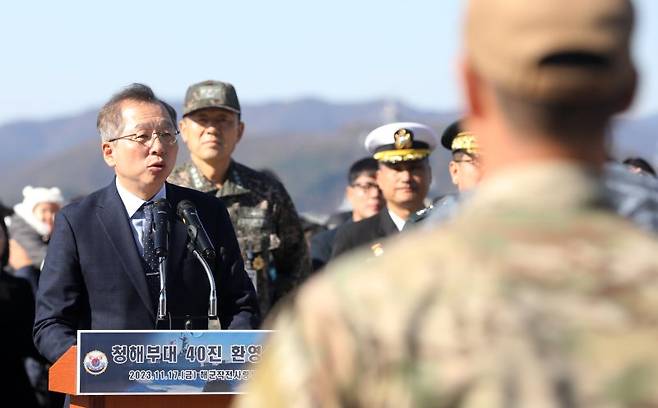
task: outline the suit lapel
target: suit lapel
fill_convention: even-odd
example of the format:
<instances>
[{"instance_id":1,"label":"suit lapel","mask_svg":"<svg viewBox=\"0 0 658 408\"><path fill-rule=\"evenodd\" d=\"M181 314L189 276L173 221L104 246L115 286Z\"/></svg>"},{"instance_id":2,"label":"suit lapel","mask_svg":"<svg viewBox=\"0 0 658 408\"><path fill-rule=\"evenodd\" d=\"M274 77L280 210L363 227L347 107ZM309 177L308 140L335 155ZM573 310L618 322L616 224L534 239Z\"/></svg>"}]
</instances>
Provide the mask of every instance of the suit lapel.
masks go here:
<instances>
[{"instance_id":1,"label":"suit lapel","mask_svg":"<svg viewBox=\"0 0 658 408\"><path fill-rule=\"evenodd\" d=\"M119 264L130 280L135 287L145 306L152 314L155 314L146 281L144 271L141 260L134 241L133 234L125 208L117 191L113 181L112 184L105 188L103 197L99 204L97 215L101 225L103 232L106 236L110 246L116 253L116 258Z\"/></svg>"},{"instance_id":2,"label":"suit lapel","mask_svg":"<svg viewBox=\"0 0 658 408\"><path fill-rule=\"evenodd\" d=\"M391 218L386 208L379 212L379 227L383 237L395 234L399 232L395 224Z\"/></svg>"}]
</instances>

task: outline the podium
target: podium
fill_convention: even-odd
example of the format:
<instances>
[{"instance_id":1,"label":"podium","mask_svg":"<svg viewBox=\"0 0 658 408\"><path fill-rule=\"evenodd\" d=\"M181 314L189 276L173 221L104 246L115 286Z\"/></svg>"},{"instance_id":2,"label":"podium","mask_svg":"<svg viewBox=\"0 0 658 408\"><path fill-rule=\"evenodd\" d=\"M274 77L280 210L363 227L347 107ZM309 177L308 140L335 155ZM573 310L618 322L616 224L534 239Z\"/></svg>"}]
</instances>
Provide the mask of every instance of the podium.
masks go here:
<instances>
[{"instance_id":1,"label":"podium","mask_svg":"<svg viewBox=\"0 0 658 408\"><path fill-rule=\"evenodd\" d=\"M181 408L228 407L241 386L249 379L261 357L266 330L231 330L227 331L203 330L182 331L168 330L78 330L77 345L68 349L49 369L49 390L67 394L72 408L161 408L176 407Z\"/></svg>"},{"instance_id":2,"label":"podium","mask_svg":"<svg viewBox=\"0 0 658 408\"><path fill-rule=\"evenodd\" d=\"M194 408L221 408L228 407L232 401L233 395L227 394L220 395L216 394L202 395L204 394L185 395L76 395L76 389L78 370L76 346L72 346L65 354L53 364L49 371L49 390L70 395L71 408Z\"/></svg>"}]
</instances>

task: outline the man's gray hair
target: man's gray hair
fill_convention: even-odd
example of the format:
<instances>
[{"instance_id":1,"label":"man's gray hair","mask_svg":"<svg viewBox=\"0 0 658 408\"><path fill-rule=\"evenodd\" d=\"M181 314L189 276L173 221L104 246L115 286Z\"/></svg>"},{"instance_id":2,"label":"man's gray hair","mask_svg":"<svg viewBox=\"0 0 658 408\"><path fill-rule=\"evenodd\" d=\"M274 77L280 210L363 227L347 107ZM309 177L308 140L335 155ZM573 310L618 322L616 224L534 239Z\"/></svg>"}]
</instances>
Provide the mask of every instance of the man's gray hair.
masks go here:
<instances>
[{"instance_id":1,"label":"man's gray hair","mask_svg":"<svg viewBox=\"0 0 658 408\"><path fill-rule=\"evenodd\" d=\"M156 97L151 88L143 84L137 83L133 83L121 91L115 94L101 109L98 114L97 121L97 128L103 142L116 137L123 125L121 116L122 114L120 106L122 102L128 100L147 103L160 104L166 109L174 126L176 126L176 111L172 106Z\"/></svg>"}]
</instances>

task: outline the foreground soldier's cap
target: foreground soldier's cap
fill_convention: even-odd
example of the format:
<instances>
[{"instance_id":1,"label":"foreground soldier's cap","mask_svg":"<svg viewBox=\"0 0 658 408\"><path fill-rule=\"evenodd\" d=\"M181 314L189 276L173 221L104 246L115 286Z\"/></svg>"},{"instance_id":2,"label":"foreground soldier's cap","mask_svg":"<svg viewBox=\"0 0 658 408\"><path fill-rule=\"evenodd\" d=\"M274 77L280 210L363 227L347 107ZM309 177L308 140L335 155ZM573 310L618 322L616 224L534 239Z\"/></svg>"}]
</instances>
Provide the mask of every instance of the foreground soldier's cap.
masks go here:
<instances>
[{"instance_id":1,"label":"foreground soldier's cap","mask_svg":"<svg viewBox=\"0 0 658 408\"><path fill-rule=\"evenodd\" d=\"M380 162L393 163L405 161L419 160L429 156L436 146L438 138L435 132L429 127L420 123L408 122L397 122L378 127L370 132L366 138L365 143L365 148L374 156L372 157Z\"/></svg>"},{"instance_id":2,"label":"foreground soldier's cap","mask_svg":"<svg viewBox=\"0 0 658 408\"><path fill-rule=\"evenodd\" d=\"M447 127L442 134L441 141L442 146L448 150L455 152L459 151L463 151L469 154L479 154L479 145L476 136L471 132L464 130L461 125L462 121L461 120L457 120Z\"/></svg>"},{"instance_id":3,"label":"foreground soldier's cap","mask_svg":"<svg viewBox=\"0 0 658 408\"><path fill-rule=\"evenodd\" d=\"M241 111L239 101L234 86L229 83L218 81L209 80L191 85L187 90L184 102L183 112L183 116L198 110L206 108L219 108L228 110L239 114Z\"/></svg>"},{"instance_id":4,"label":"foreground soldier's cap","mask_svg":"<svg viewBox=\"0 0 658 408\"><path fill-rule=\"evenodd\" d=\"M635 82L635 72L630 53L630 42L633 23L633 10L630 0L470 0L466 20L466 59L479 75L513 94L544 102L557 101L595 101L599 98L615 96L626 91Z\"/></svg>"}]
</instances>

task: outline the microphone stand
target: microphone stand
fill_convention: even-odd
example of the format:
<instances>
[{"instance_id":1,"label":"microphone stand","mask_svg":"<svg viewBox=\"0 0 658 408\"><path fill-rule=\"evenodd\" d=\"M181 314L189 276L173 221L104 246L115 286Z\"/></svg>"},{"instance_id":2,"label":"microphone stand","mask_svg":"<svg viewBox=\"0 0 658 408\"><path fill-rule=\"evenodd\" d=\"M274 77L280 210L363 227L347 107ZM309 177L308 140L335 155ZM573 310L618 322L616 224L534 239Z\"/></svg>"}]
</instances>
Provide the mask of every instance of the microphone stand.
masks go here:
<instances>
[{"instance_id":1,"label":"microphone stand","mask_svg":"<svg viewBox=\"0 0 658 408\"><path fill-rule=\"evenodd\" d=\"M167 313L167 302L166 279L166 256L158 256L160 287L158 302L157 321L162 321L166 319Z\"/></svg>"},{"instance_id":2,"label":"microphone stand","mask_svg":"<svg viewBox=\"0 0 658 408\"><path fill-rule=\"evenodd\" d=\"M192 252L202 265L206 273L210 286L208 316L208 329L215 330L221 330L221 324L218 315L218 305L216 285L212 271L207 261L194 246L194 241L190 241L187 248Z\"/></svg>"},{"instance_id":3,"label":"microphone stand","mask_svg":"<svg viewBox=\"0 0 658 408\"><path fill-rule=\"evenodd\" d=\"M171 316L168 316L167 305L167 296L166 281L167 273L166 262L168 254L168 241L170 229L169 220L171 205L163 198L153 203L153 229L151 232L153 235L155 254L158 261L159 283L159 290L156 320L156 329L168 321L169 325L169 329L171 329Z\"/></svg>"},{"instance_id":4,"label":"microphone stand","mask_svg":"<svg viewBox=\"0 0 658 408\"><path fill-rule=\"evenodd\" d=\"M155 327L157 329L172 329L172 316L168 313L167 302L166 275L167 277L166 260L167 256L166 251L164 254L160 253L156 253L158 260L158 264L160 283L160 287L158 301L158 306Z\"/></svg>"}]
</instances>

